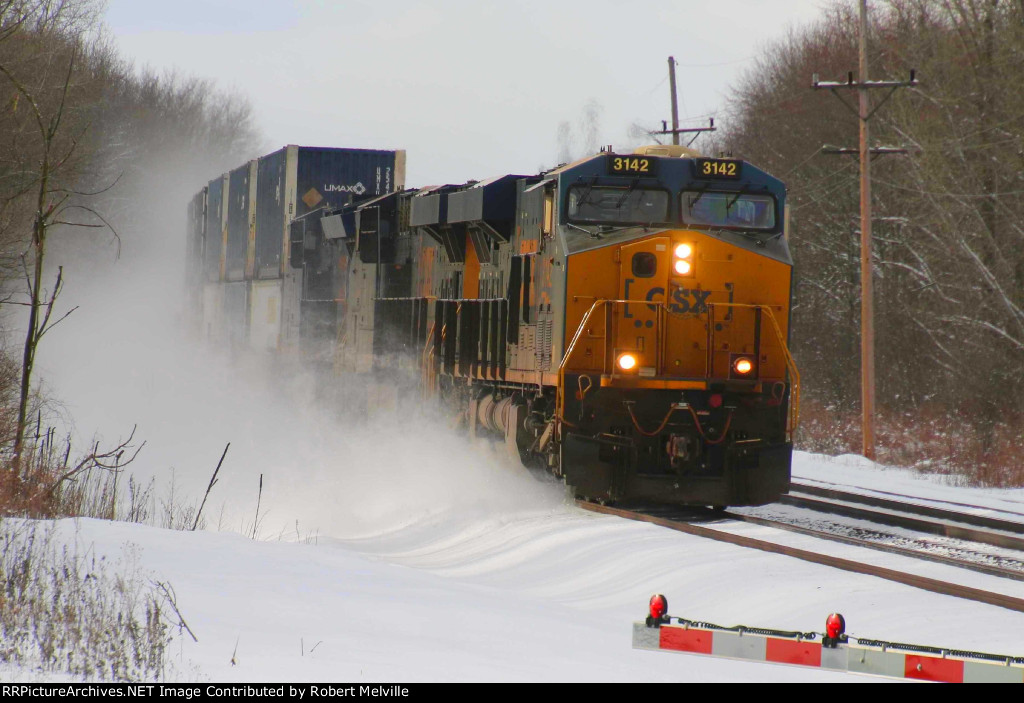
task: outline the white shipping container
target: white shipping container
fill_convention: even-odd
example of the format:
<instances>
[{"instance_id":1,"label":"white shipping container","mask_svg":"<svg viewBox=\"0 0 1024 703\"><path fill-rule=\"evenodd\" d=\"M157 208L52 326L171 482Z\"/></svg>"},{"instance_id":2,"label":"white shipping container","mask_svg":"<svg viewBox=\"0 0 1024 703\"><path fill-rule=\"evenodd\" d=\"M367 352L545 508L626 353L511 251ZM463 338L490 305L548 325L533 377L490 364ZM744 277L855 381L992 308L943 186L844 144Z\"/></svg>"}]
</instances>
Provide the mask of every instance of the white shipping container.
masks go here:
<instances>
[{"instance_id":1,"label":"white shipping container","mask_svg":"<svg viewBox=\"0 0 1024 703\"><path fill-rule=\"evenodd\" d=\"M225 335L224 328L224 317L223 288L220 283L208 283L203 286L202 311L202 337L207 340L218 342L222 341Z\"/></svg>"},{"instance_id":2,"label":"white shipping container","mask_svg":"<svg viewBox=\"0 0 1024 703\"><path fill-rule=\"evenodd\" d=\"M261 350L275 350L279 348L281 333L281 321L282 281L278 280L252 281L249 327L249 346L254 349Z\"/></svg>"}]
</instances>

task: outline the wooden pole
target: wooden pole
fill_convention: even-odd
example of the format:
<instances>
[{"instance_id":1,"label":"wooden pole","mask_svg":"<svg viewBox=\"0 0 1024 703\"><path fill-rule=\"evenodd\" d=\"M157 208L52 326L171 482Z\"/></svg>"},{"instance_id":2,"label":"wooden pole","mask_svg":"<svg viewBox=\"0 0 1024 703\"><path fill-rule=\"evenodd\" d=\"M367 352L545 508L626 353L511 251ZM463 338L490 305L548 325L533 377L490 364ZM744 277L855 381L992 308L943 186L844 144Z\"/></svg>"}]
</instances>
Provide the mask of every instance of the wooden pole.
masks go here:
<instances>
[{"instance_id":1,"label":"wooden pole","mask_svg":"<svg viewBox=\"0 0 1024 703\"><path fill-rule=\"evenodd\" d=\"M672 137L674 146L679 144L679 125L677 99L677 94L674 57L670 56L668 59L671 99L672 129Z\"/></svg>"},{"instance_id":2,"label":"wooden pole","mask_svg":"<svg viewBox=\"0 0 1024 703\"><path fill-rule=\"evenodd\" d=\"M861 248L860 252L861 268L861 388L862 410L862 452L865 457L872 460L876 459L874 422L875 418L875 383L872 250L870 164L868 121L870 116L870 106L867 85L868 79L867 44L867 0L860 0L859 63L859 124Z\"/></svg>"}]
</instances>

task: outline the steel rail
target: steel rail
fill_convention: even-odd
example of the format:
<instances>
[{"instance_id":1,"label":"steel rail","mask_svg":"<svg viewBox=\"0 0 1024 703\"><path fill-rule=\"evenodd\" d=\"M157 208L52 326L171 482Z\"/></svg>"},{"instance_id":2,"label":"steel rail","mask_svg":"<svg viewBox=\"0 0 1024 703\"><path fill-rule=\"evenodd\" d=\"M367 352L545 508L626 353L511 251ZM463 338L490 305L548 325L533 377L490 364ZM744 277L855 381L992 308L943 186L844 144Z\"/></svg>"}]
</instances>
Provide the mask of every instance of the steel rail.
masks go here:
<instances>
[{"instance_id":1,"label":"steel rail","mask_svg":"<svg viewBox=\"0 0 1024 703\"><path fill-rule=\"evenodd\" d=\"M791 483L790 494L796 492L828 499L861 504L873 507L904 512L922 516L955 521L978 527L1001 530L1024 535L1024 522L1019 522L966 513L932 506L910 503L859 493L854 493L831 488L820 487L799 483ZM986 509L984 506L976 506L968 504L958 504L964 507Z\"/></svg>"},{"instance_id":2,"label":"steel rail","mask_svg":"<svg viewBox=\"0 0 1024 703\"><path fill-rule=\"evenodd\" d=\"M725 512L729 517L742 521L775 528L819 538L874 550L942 564L1002 578L1024 581L1024 571L970 561L894 545L818 530L769 519L729 512ZM987 556L998 559L1001 555L985 554ZM1024 557L1020 561L1024 562Z\"/></svg>"},{"instance_id":3,"label":"steel rail","mask_svg":"<svg viewBox=\"0 0 1024 703\"><path fill-rule=\"evenodd\" d=\"M879 495L893 496L897 498L896 502L902 504L901 500L926 500L930 503L938 503L972 509L985 510L991 512L1013 515L1024 519L1024 513L1004 508L999 508L936 498L922 498L905 494L873 488L867 488L852 486L847 487L870 491L871 496L864 494L851 494L855 495L864 495L868 497ZM1011 500L1007 502L1024 505L1024 500ZM826 483L833 486L840 486L844 485L823 481L815 481L819 483ZM815 480L794 476L794 480ZM837 488L828 490L836 490L843 493ZM793 485L807 485L794 483Z\"/></svg>"},{"instance_id":4,"label":"steel rail","mask_svg":"<svg viewBox=\"0 0 1024 703\"><path fill-rule=\"evenodd\" d=\"M665 517L577 500L577 505L589 511L653 524L689 534L739 546L792 557L805 561L856 573L873 576L928 591L975 601L1024 613L1024 599L971 587L864 563L727 532L669 517Z\"/></svg>"},{"instance_id":5,"label":"steel rail","mask_svg":"<svg viewBox=\"0 0 1024 703\"><path fill-rule=\"evenodd\" d=\"M1000 529L1016 532L1019 536L1004 534L970 526L970 517L961 513L951 513L952 517L948 518L964 524L954 524L947 522L938 522L913 516L914 510L903 503L891 509L900 511L905 514L895 514L795 495L790 494L781 496L778 502L781 504L810 509L818 512L868 520L873 523L909 529L923 533L971 541L1024 552L1024 526L1004 521L995 521L1007 526Z\"/></svg>"}]
</instances>

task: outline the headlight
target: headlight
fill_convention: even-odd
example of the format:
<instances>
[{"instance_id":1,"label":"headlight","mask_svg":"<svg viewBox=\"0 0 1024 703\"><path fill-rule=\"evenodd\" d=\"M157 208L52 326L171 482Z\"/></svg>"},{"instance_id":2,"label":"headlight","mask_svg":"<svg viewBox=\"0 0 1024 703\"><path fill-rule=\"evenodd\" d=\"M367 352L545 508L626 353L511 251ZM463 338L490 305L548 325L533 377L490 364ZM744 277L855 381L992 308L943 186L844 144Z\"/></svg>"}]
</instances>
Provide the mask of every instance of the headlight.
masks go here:
<instances>
[{"instance_id":1,"label":"headlight","mask_svg":"<svg viewBox=\"0 0 1024 703\"><path fill-rule=\"evenodd\" d=\"M694 250L692 245L688 243L678 243L673 250L674 255L673 270L676 276L692 276L694 272L692 257Z\"/></svg>"},{"instance_id":2,"label":"headlight","mask_svg":"<svg viewBox=\"0 0 1024 703\"><path fill-rule=\"evenodd\" d=\"M637 363L637 358L632 354L627 353L619 356L617 362L619 366L622 370L629 371L636 367Z\"/></svg>"},{"instance_id":3,"label":"headlight","mask_svg":"<svg viewBox=\"0 0 1024 703\"><path fill-rule=\"evenodd\" d=\"M739 375L748 375L753 369L753 363L749 358L741 357L735 360L733 364L734 371Z\"/></svg>"}]
</instances>

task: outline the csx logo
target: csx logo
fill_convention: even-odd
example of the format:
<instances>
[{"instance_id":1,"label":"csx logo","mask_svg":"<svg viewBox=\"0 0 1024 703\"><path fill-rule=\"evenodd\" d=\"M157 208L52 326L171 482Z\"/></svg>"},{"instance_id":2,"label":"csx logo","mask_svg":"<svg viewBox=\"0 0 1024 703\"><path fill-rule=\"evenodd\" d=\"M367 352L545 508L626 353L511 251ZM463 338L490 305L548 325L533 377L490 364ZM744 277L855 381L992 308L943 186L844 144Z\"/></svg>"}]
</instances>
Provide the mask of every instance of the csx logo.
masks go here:
<instances>
[{"instance_id":1,"label":"csx logo","mask_svg":"<svg viewBox=\"0 0 1024 703\"><path fill-rule=\"evenodd\" d=\"M698 314L707 312L707 300L712 291L708 291L695 289L675 288L672 292L672 299L668 306L671 311L677 313L694 313ZM648 295L648 300L653 299Z\"/></svg>"},{"instance_id":2,"label":"csx logo","mask_svg":"<svg viewBox=\"0 0 1024 703\"><path fill-rule=\"evenodd\" d=\"M672 313L683 313L702 314L708 312L708 299L714 291L707 290L673 287L667 307ZM655 302L664 298L665 290L659 286L648 289L645 299L651 302ZM624 292L627 299L631 298L630 289L636 279L629 278L625 280ZM732 300L732 284L726 284L730 303ZM626 304L624 312L624 316L628 318L634 317ZM656 309L651 305L652 310Z\"/></svg>"}]
</instances>

